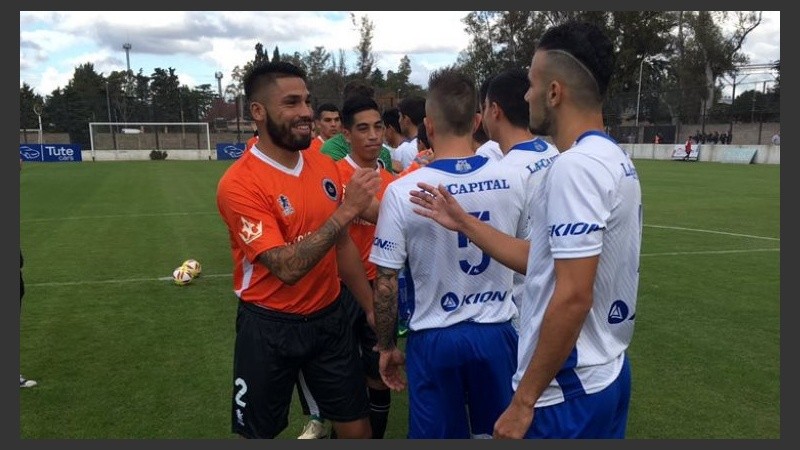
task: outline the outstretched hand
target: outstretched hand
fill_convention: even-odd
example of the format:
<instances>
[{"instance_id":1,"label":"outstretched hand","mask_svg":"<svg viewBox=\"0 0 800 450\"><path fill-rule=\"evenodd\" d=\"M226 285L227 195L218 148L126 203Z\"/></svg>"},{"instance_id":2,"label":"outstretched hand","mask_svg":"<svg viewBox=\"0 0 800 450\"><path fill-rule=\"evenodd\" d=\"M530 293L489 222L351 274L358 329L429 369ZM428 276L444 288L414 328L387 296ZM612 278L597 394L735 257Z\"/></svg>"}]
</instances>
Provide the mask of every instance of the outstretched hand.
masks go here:
<instances>
[{"instance_id":1,"label":"outstretched hand","mask_svg":"<svg viewBox=\"0 0 800 450\"><path fill-rule=\"evenodd\" d=\"M419 191L410 191L410 201L419 207L412 210L417 214L429 218L435 221L446 228L453 231L462 231L463 228L469 216L450 193L445 186L441 185L436 187L420 181L417 185L420 189Z\"/></svg>"},{"instance_id":2,"label":"outstretched hand","mask_svg":"<svg viewBox=\"0 0 800 450\"><path fill-rule=\"evenodd\" d=\"M379 370L383 382L391 389L395 391L401 391L406 387L406 382L401 369L405 364L405 357L402 351L396 347L389 350L380 351Z\"/></svg>"}]
</instances>

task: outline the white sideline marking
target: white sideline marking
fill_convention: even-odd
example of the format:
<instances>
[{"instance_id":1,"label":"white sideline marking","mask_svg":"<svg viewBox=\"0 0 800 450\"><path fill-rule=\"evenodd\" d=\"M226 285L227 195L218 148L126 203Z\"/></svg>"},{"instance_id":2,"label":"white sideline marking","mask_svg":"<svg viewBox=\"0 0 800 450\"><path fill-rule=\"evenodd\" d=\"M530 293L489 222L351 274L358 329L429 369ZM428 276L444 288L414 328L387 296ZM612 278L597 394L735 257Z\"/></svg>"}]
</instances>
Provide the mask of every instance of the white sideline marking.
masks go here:
<instances>
[{"instance_id":1,"label":"white sideline marking","mask_svg":"<svg viewBox=\"0 0 800 450\"><path fill-rule=\"evenodd\" d=\"M26 286L36 287L59 286L73 286L99 284L114 284L132 282L171 281L173 277L168 277L148 278L124 279L86 281L61 282L25 283ZM642 253L640 257L665 256L702 255L725 254L760 252L780 252L780 248L764 248L760 249L756 249L705 251L683 252ZM200 275L204 278L211 278L232 277L231 273L223 274Z\"/></svg>"},{"instance_id":2,"label":"white sideline marking","mask_svg":"<svg viewBox=\"0 0 800 450\"><path fill-rule=\"evenodd\" d=\"M77 281L67 282L53 282L31 283L25 282L25 287L32 286L40 287L53 286L75 286L82 285L105 284L113 284L133 282L167 281L172 281L171 275L166 277L150 278L120 279L104 280ZM229 273L230 274L202 274L200 278L211 278L230 277L233 275Z\"/></svg>"},{"instance_id":3,"label":"white sideline marking","mask_svg":"<svg viewBox=\"0 0 800 450\"><path fill-rule=\"evenodd\" d=\"M680 227L669 226L655 225L650 225L644 224L645 227L668 229L706 233L734 236L768 240L775 241L780 241L780 238L776 238L742 234L726 232L710 230L696 229Z\"/></svg>"},{"instance_id":4,"label":"white sideline marking","mask_svg":"<svg viewBox=\"0 0 800 450\"><path fill-rule=\"evenodd\" d=\"M762 252L780 252L780 248L763 248L761 249L726 250L693 251L687 252L673 252L651 253L644 253L640 255L641 257L658 256L672 256L695 255L729 254L739 253Z\"/></svg>"},{"instance_id":5,"label":"white sideline marking","mask_svg":"<svg viewBox=\"0 0 800 450\"><path fill-rule=\"evenodd\" d=\"M36 287L57 286L72 286L98 284L112 284L132 282L165 281L171 281L171 276L151 278L121 279L86 281L58 282L30 283L26 282L26 286ZM716 250L681 252L643 253L640 257L665 256L704 255L745 253L754 252L780 252L780 248L763 248L759 249L725 250ZM645 225L645 227L680 230L743 237L775 241L780 241L779 237L775 238L742 234L709 230L657 225ZM66 218L67 219L113 218L130 217L157 216L192 215L207 214L217 214L213 213L195 212L197 213L161 213L130 215L91 216ZM226 274L203 274L202 277L207 278L232 277L231 273ZM30 221L41 221L64 220L65 219L35 219Z\"/></svg>"},{"instance_id":6,"label":"white sideline marking","mask_svg":"<svg viewBox=\"0 0 800 450\"><path fill-rule=\"evenodd\" d=\"M171 212L167 213L153 213L131 214L108 215L88 216L77 216L57 218L46 218L21 220L20 223L37 222L47 222L69 220L90 220L101 219L124 218L149 217L166 216L182 216L205 215L217 215L219 212Z\"/></svg>"}]
</instances>

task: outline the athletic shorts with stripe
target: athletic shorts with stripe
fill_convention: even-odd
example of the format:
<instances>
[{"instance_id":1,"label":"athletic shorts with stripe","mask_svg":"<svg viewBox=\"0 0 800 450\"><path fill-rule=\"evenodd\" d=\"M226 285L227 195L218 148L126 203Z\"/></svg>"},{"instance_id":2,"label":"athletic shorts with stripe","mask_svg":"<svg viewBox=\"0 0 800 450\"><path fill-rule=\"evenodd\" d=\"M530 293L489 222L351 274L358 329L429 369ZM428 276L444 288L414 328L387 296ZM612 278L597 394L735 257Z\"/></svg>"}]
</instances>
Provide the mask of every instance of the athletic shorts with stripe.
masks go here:
<instances>
[{"instance_id":1,"label":"athletic shorts with stripe","mask_svg":"<svg viewBox=\"0 0 800 450\"><path fill-rule=\"evenodd\" d=\"M307 389L322 417L336 422L348 422L367 417L369 412L365 377L358 356L353 350L354 345L352 328L339 299L319 312L306 316L276 312L240 301L237 313L233 372L232 431L246 438L274 438L288 426L288 416L294 387L299 376L303 387Z\"/></svg>"},{"instance_id":2,"label":"athletic shorts with stripe","mask_svg":"<svg viewBox=\"0 0 800 450\"><path fill-rule=\"evenodd\" d=\"M377 343L377 338L373 329L369 326L365 313L356 299L345 285L341 283L341 289L340 300L353 330L355 341L355 352L360 358L363 370L367 377L377 380L381 379L379 371L379 360L380 354L372 349ZM307 390L305 390L298 379L297 388L298 394L302 409L305 415L315 414L319 416L319 411L309 405L315 403L307 394Z\"/></svg>"}]
</instances>

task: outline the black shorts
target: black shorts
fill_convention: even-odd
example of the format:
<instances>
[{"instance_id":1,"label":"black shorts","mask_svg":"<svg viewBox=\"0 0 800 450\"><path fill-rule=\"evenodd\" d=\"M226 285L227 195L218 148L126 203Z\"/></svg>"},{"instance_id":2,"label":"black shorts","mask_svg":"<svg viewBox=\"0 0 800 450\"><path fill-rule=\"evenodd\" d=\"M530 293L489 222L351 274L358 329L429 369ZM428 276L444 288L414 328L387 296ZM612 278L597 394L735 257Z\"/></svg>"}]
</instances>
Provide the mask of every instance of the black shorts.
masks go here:
<instances>
[{"instance_id":1,"label":"black shorts","mask_svg":"<svg viewBox=\"0 0 800 450\"><path fill-rule=\"evenodd\" d=\"M358 354L361 359L363 370L367 377L379 380L381 380L379 369L379 353L372 350L377 343L377 337L367 321L366 314L356 299L346 286L342 284L340 297L343 309L345 310L350 322L355 337Z\"/></svg>"},{"instance_id":2,"label":"black shorts","mask_svg":"<svg viewBox=\"0 0 800 450\"><path fill-rule=\"evenodd\" d=\"M368 417L369 412L365 377L357 354L353 352L354 344L351 327L338 299L330 306L309 316L303 316L272 311L241 301L237 312L233 375L232 432L248 438L274 438L287 427L293 389L302 372L302 381L313 398L321 416L332 421L348 422Z\"/></svg>"},{"instance_id":3,"label":"black shorts","mask_svg":"<svg viewBox=\"0 0 800 450\"><path fill-rule=\"evenodd\" d=\"M379 353L372 350L377 343L377 337L368 323L365 312L345 284L341 284L340 301L354 334L354 351L361 361L361 366L366 376L376 380L381 380L379 369ZM297 383L297 389L298 395L304 415L320 415L319 407L314 399L310 394L301 377Z\"/></svg>"}]
</instances>

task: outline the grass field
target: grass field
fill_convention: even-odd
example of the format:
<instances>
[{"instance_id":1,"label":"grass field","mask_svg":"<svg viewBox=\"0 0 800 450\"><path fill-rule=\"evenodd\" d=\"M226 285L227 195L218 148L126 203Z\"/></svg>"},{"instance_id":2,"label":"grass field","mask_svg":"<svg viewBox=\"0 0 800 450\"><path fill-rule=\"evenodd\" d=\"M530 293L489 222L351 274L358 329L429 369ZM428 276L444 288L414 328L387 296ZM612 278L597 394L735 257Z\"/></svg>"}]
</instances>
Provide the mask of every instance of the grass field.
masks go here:
<instances>
[{"instance_id":1,"label":"grass field","mask_svg":"<svg viewBox=\"0 0 800 450\"><path fill-rule=\"evenodd\" d=\"M227 235L215 205L216 184L230 162L204 161L144 161L67 164L29 163L21 170L20 224L26 286L20 326L20 372L40 384L20 392L20 437L24 439L233 439L230 429L231 375L235 309ZM633 371L633 394L627 437L637 439L780 439L780 166L636 160L643 188L645 222L636 331L630 351ZM407 395L395 394L386 438L405 438L407 416ZM174 286L166 277L188 257L201 261L204 274L185 287ZM282 438L293 439L305 423L296 401Z\"/></svg>"}]
</instances>

